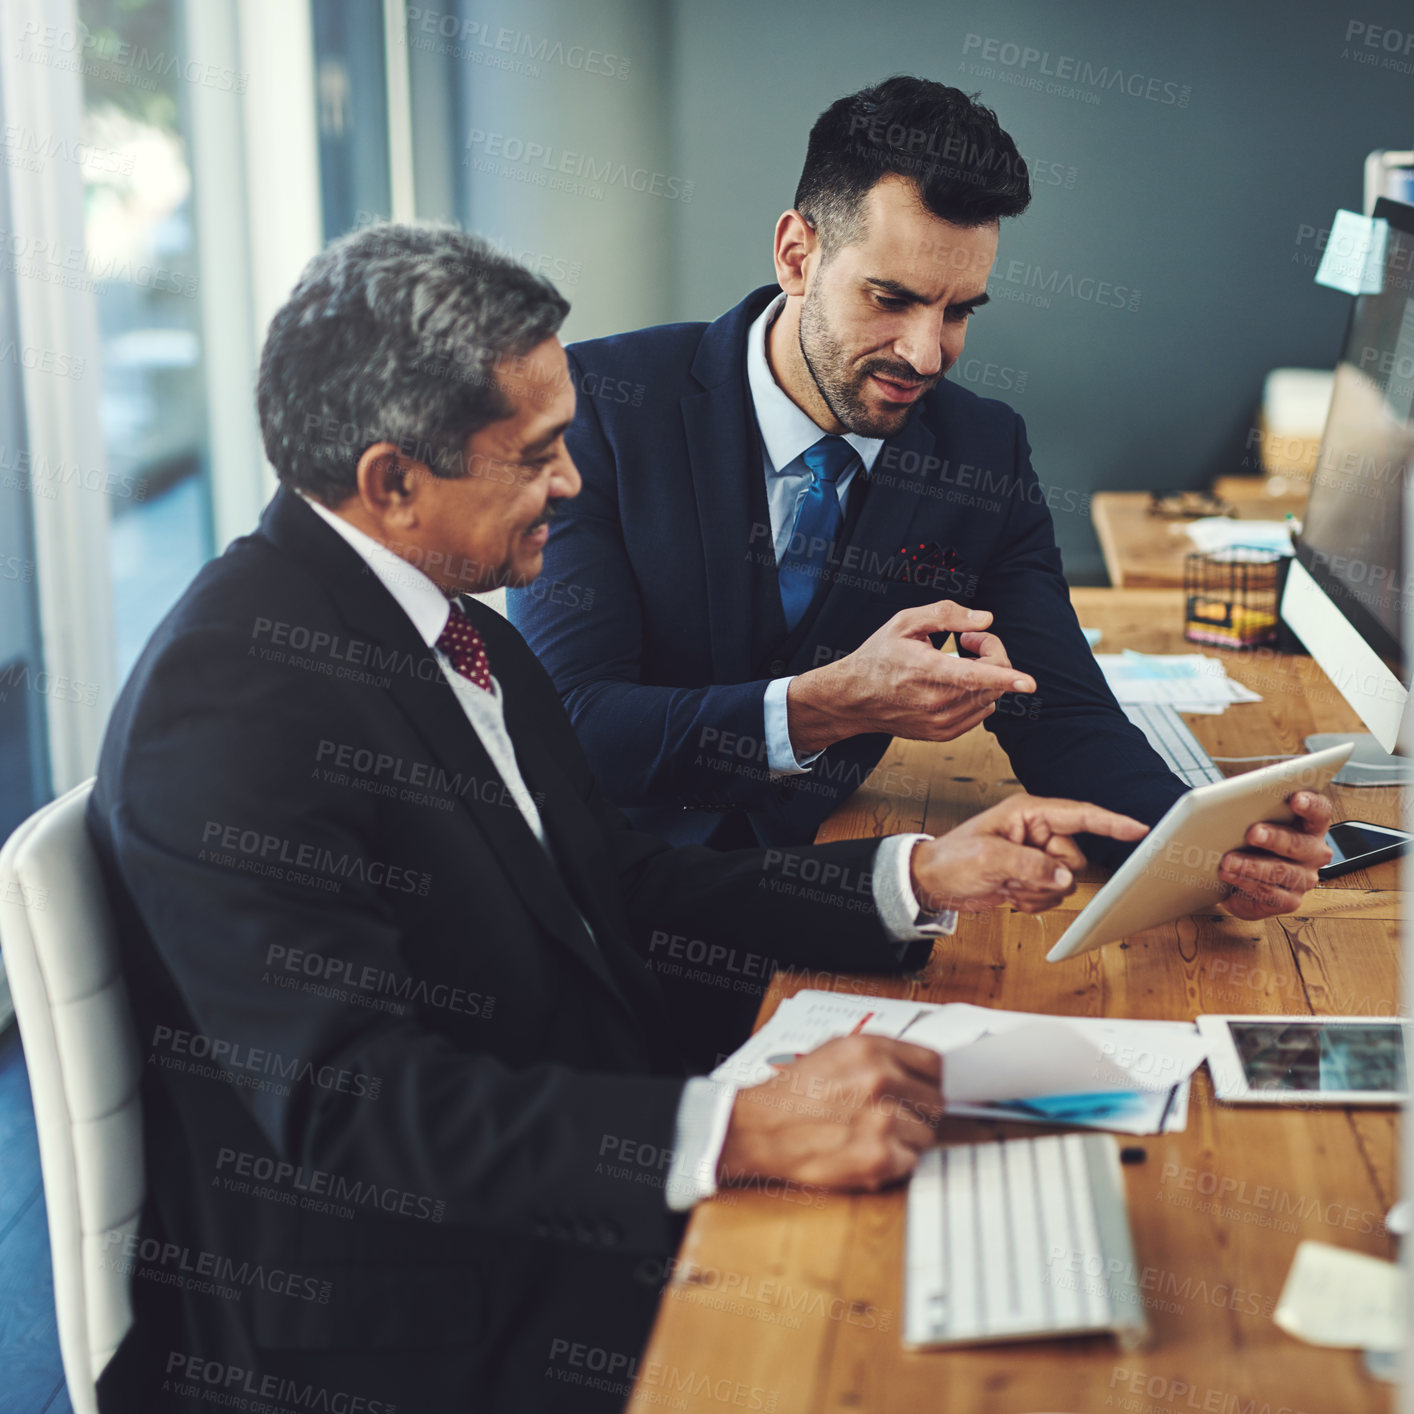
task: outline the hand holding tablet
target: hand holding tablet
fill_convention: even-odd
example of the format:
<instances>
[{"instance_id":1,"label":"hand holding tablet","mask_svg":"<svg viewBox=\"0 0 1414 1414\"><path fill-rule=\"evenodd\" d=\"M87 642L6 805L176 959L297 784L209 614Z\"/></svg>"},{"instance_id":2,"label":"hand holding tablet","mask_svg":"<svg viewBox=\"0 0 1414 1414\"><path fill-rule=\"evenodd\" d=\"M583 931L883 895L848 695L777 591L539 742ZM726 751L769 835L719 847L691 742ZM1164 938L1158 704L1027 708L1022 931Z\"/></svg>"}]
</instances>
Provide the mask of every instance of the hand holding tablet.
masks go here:
<instances>
[{"instance_id":1,"label":"hand holding tablet","mask_svg":"<svg viewBox=\"0 0 1414 1414\"><path fill-rule=\"evenodd\" d=\"M1300 908L1302 898L1324 875L1319 871L1333 857L1329 834L1334 805L1326 795L1311 791L1296 791L1287 802L1296 820L1289 826L1261 821L1249 827L1246 838L1249 847L1226 855L1221 862L1221 876L1235 891L1220 906L1234 916L1248 921L1293 912Z\"/></svg>"},{"instance_id":2,"label":"hand holding tablet","mask_svg":"<svg viewBox=\"0 0 1414 1414\"><path fill-rule=\"evenodd\" d=\"M1219 872L1224 855L1246 848L1249 829L1260 820L1280 829L1298 821L1287 800L1298 791L1321 792L1353 749L1349 743L1195 788L1180 798L1076 918L1047 955L1053 963L1216 904L1229 896L1234 884Z\"/></svg>"}]
</instances>

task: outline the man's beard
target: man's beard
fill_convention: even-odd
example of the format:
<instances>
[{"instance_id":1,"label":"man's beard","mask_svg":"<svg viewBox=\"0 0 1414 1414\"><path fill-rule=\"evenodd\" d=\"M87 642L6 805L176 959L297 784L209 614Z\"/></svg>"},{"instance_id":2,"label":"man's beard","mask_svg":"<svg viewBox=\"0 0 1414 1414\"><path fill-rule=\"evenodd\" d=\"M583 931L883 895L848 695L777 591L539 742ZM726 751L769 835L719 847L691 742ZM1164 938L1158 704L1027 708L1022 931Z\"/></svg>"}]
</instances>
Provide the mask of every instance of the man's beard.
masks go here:
<instances>
[{"instance_id":1,"label":"man's beard","mask_svg":"<svg viewBox=\"0 0 1414 1414\"><path fill-rule=\"evenodd\" d=\"M878 411L872 410L865 398L864 385L873 372L912 385L920 377L909 365L879 357L854 370L849 357L828 326L818 282L805 295L799 323L800 353L824 402L837 421L850 433L871 438L886 438L898 433L919 400ZM941 374L925 383L925 393L939 382Z\"/></svg>"}]
</instances>

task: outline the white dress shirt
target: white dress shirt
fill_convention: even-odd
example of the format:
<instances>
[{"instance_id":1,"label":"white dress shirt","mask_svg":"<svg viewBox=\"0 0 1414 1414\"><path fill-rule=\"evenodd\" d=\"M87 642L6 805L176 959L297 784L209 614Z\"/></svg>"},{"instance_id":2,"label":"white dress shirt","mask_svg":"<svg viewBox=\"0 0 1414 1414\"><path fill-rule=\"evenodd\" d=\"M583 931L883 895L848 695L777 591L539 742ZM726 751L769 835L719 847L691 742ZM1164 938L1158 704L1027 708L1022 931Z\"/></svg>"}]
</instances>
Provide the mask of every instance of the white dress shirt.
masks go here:
<instances>
[{"instance_id":1,"label":"white dress shirt","mask_svg":"<svg viewBox=\"0 0 1414 1414\"><path fill-rule=\"evenodd\" d=\"M505 721L503 698L492 662L489 692L457 672L447 657L434 647L450 616L449 600L426 574L316 501L305 496L306 503L358 553L410 619L425 644L431 648L464 713L537 840L551 854L539 810L522 777ZM668 1206L682 1212L716 1191L716 1171L737 1087L703 1077L688 1079L677 1113L674 1155L665 1184ZM898 942L955 930L955 913L921 924L911 881L910 862L913 844L932 836L915 834L888 837L881 841L874 860L872 892L882 923ZM594 932L580 914L592 939Z\"/></svg>"}]
</instances>

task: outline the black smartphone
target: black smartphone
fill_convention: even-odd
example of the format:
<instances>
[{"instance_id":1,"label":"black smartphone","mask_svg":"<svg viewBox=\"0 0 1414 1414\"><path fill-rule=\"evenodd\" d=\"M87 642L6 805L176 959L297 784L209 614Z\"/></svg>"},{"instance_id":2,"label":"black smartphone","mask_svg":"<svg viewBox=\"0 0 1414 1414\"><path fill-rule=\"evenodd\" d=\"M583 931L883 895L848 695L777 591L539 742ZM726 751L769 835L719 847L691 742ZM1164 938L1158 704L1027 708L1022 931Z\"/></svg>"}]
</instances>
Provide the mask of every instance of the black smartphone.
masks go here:
<instances>
[{"instance_id":1,"label":"black smartphone","mask_svg":"<svg viewBox=\"0 0 1414 1414\"><path fill-rule=\"evenodd\" d=\"M1360 821L1347 821L1333 825L1325 838L1333 851L1332 862L1318 871L1319 879L1327 879L1395 857L1405 852L1414 836L1400 830Z\"/></svg>"}]
</instances>

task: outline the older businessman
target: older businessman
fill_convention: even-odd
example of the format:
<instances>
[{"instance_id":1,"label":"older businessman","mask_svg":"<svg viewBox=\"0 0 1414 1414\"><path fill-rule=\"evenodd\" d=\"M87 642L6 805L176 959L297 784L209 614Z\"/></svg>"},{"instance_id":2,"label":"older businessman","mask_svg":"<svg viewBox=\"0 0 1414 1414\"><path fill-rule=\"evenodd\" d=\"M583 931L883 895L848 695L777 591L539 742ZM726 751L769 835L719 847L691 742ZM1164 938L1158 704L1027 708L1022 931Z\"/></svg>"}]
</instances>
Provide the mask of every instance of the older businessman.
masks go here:
<instances>
[{"instance_id":1,"label":"older businessman","mask_svg":"<svg viewBox=\"0 0 1414 1414\"><path fill-rule=\"evenodd\" d=\"M133 1265L136 1323L100 1381L103 1411L210 1410L213 1400L400 1414L618 1408L623 1391L590 1387L568 1352L594 1348L624 1371L637 1353L653 1306L652 1261L673 1250L682 1212L723 1183L761 1180L866 1190L905 1176L931 1137L939 1099L939 1058L906 1044L861 1036L834 1041L740 1093L686 1072L678 1025L645 962L656 929L740 943L779 960L854 972L917 967L956 909L1048 907L1071 890L1078 831L1134 841L1144 826L1091 805L1019 797L944 835L728 852L673 847L630 828L592 774L550 680L510 624L461 593L535 581L551 516L581 485L565 441L576 396L556 334L567 308L552 288L472 237L444 229L378 226L342 239L312 261L269 329L259 375L264 446L283 483L256 530L203 570L153 636L120 696L107 733L88 821L118 910L124 965L144 1047L147 1198L137 1235L113 1234L114 1256ZM625 1155L667 1156L646 1173Z\"/></svg>"}]
</instances>

